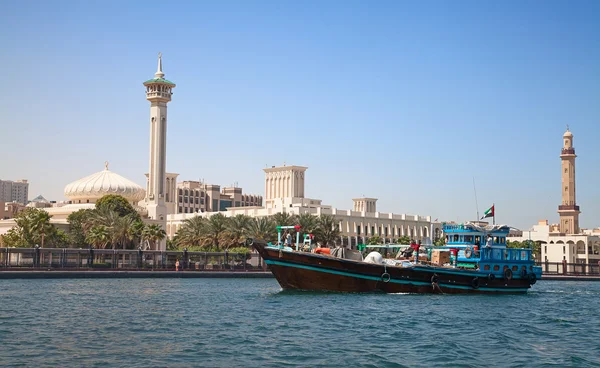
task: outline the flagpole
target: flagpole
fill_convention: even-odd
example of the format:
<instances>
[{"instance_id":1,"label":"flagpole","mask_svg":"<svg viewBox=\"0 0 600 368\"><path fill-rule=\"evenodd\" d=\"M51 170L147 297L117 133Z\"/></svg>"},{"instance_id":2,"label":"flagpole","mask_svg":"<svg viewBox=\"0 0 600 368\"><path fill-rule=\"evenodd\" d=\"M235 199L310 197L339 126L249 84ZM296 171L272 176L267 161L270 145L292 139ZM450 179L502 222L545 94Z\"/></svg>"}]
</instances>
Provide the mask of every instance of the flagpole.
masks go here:
<instances>
[{"instance_id":1,"label":"flagpole","mask_svg":"<svg viewBox=\"0 0 600 368\"><path fill-rule=\"evenodd\" d=\"M495 203L493 203L493 225L495 225Z\"/></svg>"}]
</instances>

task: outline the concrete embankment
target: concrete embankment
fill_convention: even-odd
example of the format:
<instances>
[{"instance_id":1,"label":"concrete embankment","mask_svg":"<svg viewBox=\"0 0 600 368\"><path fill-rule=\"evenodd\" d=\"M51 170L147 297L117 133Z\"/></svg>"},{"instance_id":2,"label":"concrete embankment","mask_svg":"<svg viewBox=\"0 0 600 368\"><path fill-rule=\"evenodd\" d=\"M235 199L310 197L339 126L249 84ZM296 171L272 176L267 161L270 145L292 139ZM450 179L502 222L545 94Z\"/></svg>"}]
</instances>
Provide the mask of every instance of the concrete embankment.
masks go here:
<instances>
[{"instance_id":1,"label":"concrete embankment","mask_svg":"<svg viewBox=\"0 0 600 368\"><path fill-rule=\"evenodd\" d=\"M273 278L272 272L262 272L258 271L246 272L234 272L220 271L216 272L206 271L143 271L70 271L48 270L25 270L20 271L0 271L0 279L40 279L91 278Z\"/></svg>"}]
</instances>

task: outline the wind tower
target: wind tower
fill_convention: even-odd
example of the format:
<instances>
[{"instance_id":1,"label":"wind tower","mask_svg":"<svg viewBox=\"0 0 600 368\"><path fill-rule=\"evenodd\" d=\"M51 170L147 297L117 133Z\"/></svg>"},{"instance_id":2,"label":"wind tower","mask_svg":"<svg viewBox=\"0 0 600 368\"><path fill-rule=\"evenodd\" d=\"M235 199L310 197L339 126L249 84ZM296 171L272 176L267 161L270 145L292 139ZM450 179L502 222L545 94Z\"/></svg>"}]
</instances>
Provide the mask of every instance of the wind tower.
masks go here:
<instances>
[{"instance_id":1,"label":"wind tower","mask_svg":"<svg viewBox=\"0 0 600 368\"><path fill-rule=\"evenodd\" d=\"M167 207L165 202L166 188L166 147L167 125L167 105L171 100L172 90L176 85L171 81L164 79L164 74L162 70L162 54L158 53L158 67L154 78L146 81L142 84L146 87L146 98L150 103L150 146L149 169L146 196L146 207L148 212L148 216L152 219L166 222L167 212Z\"/></svg>"},{"instance_id":2,"label":"wind tower","mask_svg":"<svg viewBox=\"0 0 600 368\"><path fill-rule=\"evenodd\" d=\"M579 217L580 211L579 207L576 203L575 167L575 158L577 157L573 145L573 135L569 130L569 126L563 136L563 146L560 157L562 165L561 169L562 181L562 203L558 209L560 220L560 232L567 234L579 234Z\"/></svg>"}]
</instances>

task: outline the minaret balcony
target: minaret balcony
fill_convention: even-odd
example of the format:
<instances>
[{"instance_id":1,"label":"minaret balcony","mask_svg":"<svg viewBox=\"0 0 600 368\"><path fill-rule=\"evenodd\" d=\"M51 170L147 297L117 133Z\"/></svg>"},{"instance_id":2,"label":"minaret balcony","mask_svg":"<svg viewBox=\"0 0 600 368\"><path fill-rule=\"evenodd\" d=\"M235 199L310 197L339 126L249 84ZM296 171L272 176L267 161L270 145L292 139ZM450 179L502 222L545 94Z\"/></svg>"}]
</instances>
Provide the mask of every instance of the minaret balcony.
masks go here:
<instances>
[{"instance_id":1,"label":"minaret balcony","mask_svg":"<svg viewBox=\"0 0 600 368\"><path fill-rule=\"evenodd\" d=\"M577 205L559 205L559 211L580 211L580 207Z\"/></svg>"},{"instance_id":2,"label":"minaret balcony","mask_svg":"<svg viewBox=\"0 0 600 368\"><path fill-rule=\"evenodd\" d=\"M561 154L564 155L574 155L575 153L575 148L573 147L569 148L564 148L561 150Z\"/></svg>"},{"instance_id":3,"label":"minaret balcony","mask_svg":"<svg viewBox=\"0 0 600 368\"><path fill-rule=\"evenodd\" d=\"M154 92L148 92L146 93L147 97L147 99L152 98L160 98L171 99L172 93L164 92L152 91Z\"/></svg>"}]
</instances>

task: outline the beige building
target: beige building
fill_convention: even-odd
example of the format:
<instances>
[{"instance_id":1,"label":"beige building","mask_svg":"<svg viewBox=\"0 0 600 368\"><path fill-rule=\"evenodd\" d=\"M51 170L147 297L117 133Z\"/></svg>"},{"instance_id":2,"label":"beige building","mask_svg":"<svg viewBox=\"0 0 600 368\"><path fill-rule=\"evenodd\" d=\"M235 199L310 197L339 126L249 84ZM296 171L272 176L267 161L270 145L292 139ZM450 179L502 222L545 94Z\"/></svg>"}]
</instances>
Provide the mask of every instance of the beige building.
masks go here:
<instances>
[{"instance_id":1,"label":"beige building","mask_svg":"<svg viewBox=\"0 0 600 368\"><path fill-rule=\"evenodd\" d=\"M15 181L7 180L0 180L0 202L16 202L24 205L28 203L28 196L29 184L27 180L19 180Z\"/></svg>"},{"instance_id":2,"label":"beige building","mask_svg":"<svg viewBox=\"0 0 600 368\"><path fill-rule=\"evenodd\" d=\"M243 193L242 188L234 186L221 189L219 185L206 184L199 181L185 181L177 184L177 200L175 213L195 213L224 211L228 208L233 207L262 206L262 196L246 194Z\"/></svg>"},{"instance_id":3,"label":"beige building","mask_svg":"<svg viewBox=\"0 0 600 368\"><path fill-rule=\"evenodd\" d=\"M321 200L305 198L305 177L306 167L296 166L283 166L264 169L265 175L265 206L243 206L233 207L221 212L226 216L233 216L242 214L253 217L263 217L283 212L297 215L305 213L316 215L326 214L335 216L339 221L339 226L341 233L339 243L349 247L354 247L360 243L365 243L370 237L377 236L383 239L387 243L401 236L407 236L417 241L427 243L432 240L430 235L441 236L441 223L432 223L431 217L425 216L377 212L375 204L378 199L370 198L354 199L354 210L340 210L327 205L323 205ZM167 223L167 235L172 238L185 220L197 216L208 217L217 212L207 213L200 214L184 214L169 215Z\"/></svg>"},{"instance_id":4,"label":"beige building","mask_svg":"<svg viewBox=\"0 0 600 368\"><path fill-rule=\"evenodd\" d=\"M573 134L567 129L563 136L563 146L561 150L561 176L562 180L561 191L562 200L558 207L559 219L559 224L549 224L547 220L540 221L530 229L511 236L508 240L515 241L531 240L541 244L541 262L546 262L588 263L596 264L600 259L600 229L590 230L580 229L579 224L580 207L576 204L575 167L575 149L573 145Z\"/></svg>"}]
</instances>

